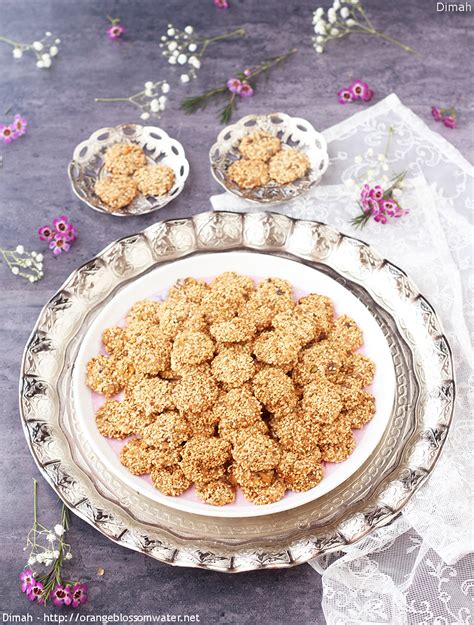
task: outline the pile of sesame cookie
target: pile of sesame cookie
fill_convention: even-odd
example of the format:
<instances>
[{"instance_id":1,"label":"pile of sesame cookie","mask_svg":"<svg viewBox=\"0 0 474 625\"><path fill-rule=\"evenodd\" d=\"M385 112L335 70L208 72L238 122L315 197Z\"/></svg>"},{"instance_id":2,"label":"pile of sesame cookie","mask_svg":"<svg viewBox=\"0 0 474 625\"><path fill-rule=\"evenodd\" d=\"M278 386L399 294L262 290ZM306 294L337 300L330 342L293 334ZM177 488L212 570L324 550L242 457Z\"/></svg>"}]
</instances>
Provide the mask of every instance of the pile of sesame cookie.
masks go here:
<instances>
[{"instance_id":1,"label":"pile of sesame cookie","mask_svg":"<svg viewBox=\"0 0 474 625\"><path fill-rule=\"evenodd\" d=\"M87 365L87 385L107 398L96 414L96 424L102 436L121 439L132 437L121 450L120 461L134 475L150 474L154 486L166 495L178 496L194 484L200 500L217 506L233 502L237 485L249 501L262 505L280 500L286 490L305 491L317 485L323 478L323 462L342 462L354 449L355 441L352 430L363 427L375 414L375 397L362 389L371 383L376 369L372 361L356 351L363 343L362 331L348 315L335 316L331 299L314 293L295 301L289 281L270 277L256 285L250 277L227 271L208 283L189 278L177 282L164 301L142 300L131 306L125 326L105 329L102 339L107 355L94 356ZM123 390L123 399L113 398Z\"/></svg>"},{"instance_id":2,"label":"pile of sesame cookie","mask_svg":"<svg viewBox=\"0 0 474 625\"><path fill-rule=\"evenodd\" d=\"M140 145L129 143L117 143L107 149L104 158L104 166L109 175L96 181L94 188L96 194L112 212L119 210L130 204L140 192L146 196L162 196L170 191L175 181L175 175L172 168L163 164L148 165L145 154Z\"/></svg>"},{"instance_id":3,"label":"pile of sesame cookie","mask_svg":"<svg viewBox=\"0 0 474 625\"><path fill-rule=\"evenodd\" d=\"M282 144L281 140L269 132L261 130L257 130L245 136L241 141L238 148L242 158L232 163L227 170L227 176L240 187L244 189L251 189L266 185L269 181L273 181L280 185L288 184L304 176L310 168L310 163L308 157L300 151Z\"/></svg>"}]
</instances>

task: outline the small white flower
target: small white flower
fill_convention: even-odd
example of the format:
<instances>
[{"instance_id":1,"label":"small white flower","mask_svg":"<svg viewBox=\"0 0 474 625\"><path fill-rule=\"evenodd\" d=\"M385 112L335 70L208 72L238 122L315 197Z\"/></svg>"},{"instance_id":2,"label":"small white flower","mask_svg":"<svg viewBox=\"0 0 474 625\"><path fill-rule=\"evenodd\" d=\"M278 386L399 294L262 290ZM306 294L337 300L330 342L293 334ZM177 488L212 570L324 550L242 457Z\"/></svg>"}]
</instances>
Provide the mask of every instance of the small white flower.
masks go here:
<instances>
[{"instance_id":1,"label":"small white flower","mask_svg":"<svg viewBox=\"0 0 474 625\"><path fill-rule=\"evenodd\" d=\"M168 62L171 64L176 64L176 57L174 56L172 56L168 58Z\"/></svg>"},{"instance_id":2,"label":"small white flower","mask_svg":"<svg viewBox=\"0 0 474 625\"><path fill-rule=\"evenodd\" d=\"M335 36L339 34L339 30L336 28L332 28L330 32L331 35Z\"/></svg>"},{"instance_id":3,"label":"small white flower","mask_svg":"<svg viewBox=\"0 0 474 625\"><path fill-rule=\"evenodd\" d=\"M57 559L59 556L59 550L54 550L52 553L55 559Z\"/></svg>"},{"instance_id":4,"label":"small white flower","mask_svg":"<svg viewBox=\"0 0 474 625\"><path fill-rule=\"evenodd\" d=\"M58 49L57 46L51 46L49 50L49 54L51 57L55 57L58 53Z\"/></svg>"},{"instance_id":5,"label":"small white flower","mask_svg":"<svg viewBox=\"0 0 474 625\"><path fill-rule=\"evenodd\" d=\"M373 156L373 148L369 148L367 151L367 155L369 156Z\"/></svg>"},{"instance_id":6,"label":"small white flower","mask_svg":"<svg viewBox=\"0 0 474 625\"><path fill-rule=\"evenodd\" d=\"M44 555L46 554L42 553L40 553L36 556L36 560L39 564L40 563L44 560Z\"/></svg>"},{"instance_id":7,"label":"small white flower","mask_svg":"<svg viewBox=\"0 0 474 625\"><path fill-rule=\"evenodd\" d=\"M52 533L49 533L47 536L47 541L51 543L52 543L56 540L56 536Z\"/></svg>"},{"instance_id":8,"label":"small white flower","mask_svg":"<svg viewBox=\"0 0 474 625\"><path fill-rule=\"evenodd\" d=\"M188 74L181 74L180 79L182 83L188 83L190 80L190 78Z\"/></svg>"},{"instance_id":9,"label":"small white flower","mask_svg":"<svg viewBox=\"0 0 474 625\"><path fill-rule=\"evenodd\" d=\"M383 163L382 168L383 171L388 171L389 167L386 163Z\"/></svg>"},{"instance_id":10,"label":"small white flower","mask_svg":"<svg viewBox=\"0 0 474 625\"><path fill-rule=\"evenodd\" d=\"M41 262L43 259L43 255L40 253L39 252L36 256L37 261Z\"/></svg>"},{"instance_id":11,"label":"small white flower","mask_svg":"<svg viewBox=\"0 0 474 625\"><path fill-rule=\"evenodd\" d=\"M54 527L54 531L56 534L56 535L61 537L65 532L65 528L60 524L56 524Z\"/></svg>"},{"instance_id":12,"label":"small white flower","mask_svg":"<svg viewBox=\"0 0 474 625\"><path fill-rule=\"evenodd\" d=\"M165 109L167 100L166 96L163 95L158 98L158 103L160 111Z\"/></svg>"},{"instance_id":13,"label":"small white flower","mask_svg":"<svg viewBox=\"0 0 474 625\"><path fill-rule=\"evenodd\" d=\"M334 0L333 5L333 9L336 10L340 9L341 5L340 0Z\"/></svg>"},{"instance_id":14,"label":"small white flower","mask_svg":"<svg viewBox=\"0 0 474 625\"><path fill-rule=\"evenodd\" d=\"M70 552L67 552L65 555L65 559L67 560L71 560L73 556L72 555Z\"/></svg>"},{"instance_id":15,"label":"small white flower","mask_svg":"<svg viewBox=\"0 0 474 625\"><path fill-rule=\"evenodd\" d=\"M39 60L36 62L36 66L39 68L44 68L44 66L43 61Z\"/></svg>"},{"instance_id":16,"label":"small white flower","mask_svg":"<svg viewBox=\"0 0 474 625\"><path fill-rule=\"evenodd\" d=\"M37 560L35 556L30 556L30 558L28 560L28 565L30 565L30 566L36 563Z\"/></svg>"},{"instance_id":17,"label":"small white flower","mask_svg":"<svg viewBox=\"0 0 474 625\"><path fill-rule=\"evenodd\" d=\"M320 7L314 12L313 17L313 21L318 21L324 14L324 9Z\"/></svg>"},{"instance_id":18,"label":"small white flower","mask_svg":"<svg viewBox=\"0 0 474 625\"><path fill-rule=\"evenodd\" d=\"M19 273L19 268L15 266L12 268L12 272L14 275L18 275Z\"/></svg>"},{"instance_id":19,"label":"small white flower","mask_svg":"<svg viewBox=\"0 0 474 625\"><path fill-rule=\"evenodd\" d=\"M32 283L36 281L35 277L33 275L28 278L30 282L31 283Z\"/></svg>"},{"instance_id":20,"label":"small white flower","mask_svg":"<svg viewBox=\"0 0 474 625\"><path fill-rule=\"evenodd\" d=\"M315 50L316 50L317 53L323 53L323 47L321 46L316 46Z\"/></svg>"},{"instance_id":21,"label":"small white flower","mask_svg":"<svg viewBox=\"0 0 474 625\"><path fill-rule=\"evenodd\" d=\"M162 37L161 35L161 41L167 41L167 37L163 35Z\"/></svg>"},{"instance_id":22,"label":"small white flower","mask_svg":"<svg viewBox=\"0 0 474 625\"><path fill-rule=\"evenodd\" d=\"M150 110L153 112L158 112L159 110L159 106L158 99L152 99L150 103Z\"/></svg>"},{"instance_id":23,"label":"small white flower","mask_svg":"<svg viewBox=\"0 0 474 625\"><path fill-rule=\"evenodd\" d=\"M21 48L17 47L14 47L12 53L14 58L18 59L22 57L23 56L23 52Z\"/></svg>"},{"instance_id":24,"label":"small white flower","mask_svg":"<svg viewBox=\"0 0 474 625\"><path fill-rule=\"evenodd\" d=\"M346 22L346 23L348 27L352 27L356 25L356 21L352 19L348 19Z\"/></svg>"},{"instance_id":25,"label":"small white flower","mask_svg":"<svg viewBox=\"0 0 474 625\"><path fill-rule=\"evenodd\" d=\"M359 3L359 0L351 0L352 4L356 5L357 4Z\"/></svg>"},{"instance_id":26,"label":"small white flower","mask_svg":"<svg viewBox=\"0 0 474 625\"><path fill-rule=\"evenodd\" d=\"M193 67L196 69L198 69L201 67L201 63L199 59L197 57L193 56L189 58L188 63Z\"/></svg>"},{"instance_id":27,"label":"small white flower","mask_svg":"<svg viewBox=\"0 0 474 625\"><path fill-rule=\"evenodd\" d=\"M49 54L43 54L42 57L43 67L48 68L51 66L51 56L50 58Z\"/></svg>"},{"instance_id":28,"label":"small white flower","mask_svg":"<svg viewBox=\"0 0 474 625\"><path fill-rule=\"evenodd\" d=\"M382 162L386 160L386 158L384 154L380 153L379 155L378 153L378 160Z\"/></svg>"},{"instance_id":29,"label":"small white flower","mask_svg":"<svg viewBox=\"0 0 474 625\"><path fill-rule=\"evenodd\" d=\"M192 34L194 31L193 27L190 25L189 25L184 28L184 32L188 34Z\"/></svg>"},{"instance_id":30,"label":"small white flower","mask_svg":"<svg viewBox=\"0 0 474 625\"><path fill-rule=\"evenodd\" d=\"M61 39L60 38L56 38L54 42L54 43L58 45L59 44L61 43Z\"/></svg>"},{"instance_id":31,"label":"small white flower","mask_svg":"<svg viewBox=\"0 0 474 625\"><path fill-rule=\"evenodd\" d=\"M47 567L52 565L53 561L52 559L48 559L44 561L45 566L47 566Z\"/></svg>"},{"instance_id":32,"label":"small white flower","mask_svg":"<svg viewBox=\"0 0 474 625\"><path fill-rule=\"evenodd\" d=\"M166 82L165 82L161 85L161 89L162 93L166 94L167 93L170 91L170 87L168 83Z\"/></svg>"},{"instance_id":33,"label":"small white flower","mask_svg":"<svg viewBox=\"0 0 474 625\"><path fill-rule=\"evenodd\" d=\"M326 23L322 20L315 25L315 26L314 30L316 34L319 34L324 35L326 32Z\"/></svg>"},{"instance_id":34,"label":"small white flower","mask_svg":"<svg viewBox=\"0 0 474 625\"><path fill-rule=\"evenodd\" d=\"M24 253L24 247L22 245L18 245L16 248L16 252L21 255Z\"/></svg>"},{"instance_id":35,"label":"small white flower","mask_svg":"<svg viewBox=\"0 0 474 625\"><path fill-rule=\"evenodd\" d=\"M169 28L167 31L167 35L170 36L170 37L175 35L175 31L174 28Z\"/></svg>"},{"instance_id":36,"label":"small white flower","mask_svg":"<svg viewBox=\"0 0 474 625\"><path fill-rule=\"evenodd\" d=\"M39 51L43 50L43 44L39 41L34 41L32 45L33 49L39 52Z\"/></svg>"},{"instance_id":37,"label":"small white flower","mask_svg":"<svg viewBox=\"0 0 474 625\"><path fill-rule=\"evenodd\" d=\"M146 112L143 112L140 116L141 119L144 120L148 120L150 118L150 114Z\"/></svg>"},{"instance_id":38,"label":"small white flower","mask_svg":"<svg viewBox=\"0 0 474 625\"><path fill-rule=\"evenodd\" d=\"M340 12L341 17L344 19L345 19L350 16L350 11L347 7L343 7Z\"/></svg>"},{"instance_id":39,"label":"small white flower","mask_svg":"<svg viewBox=\"0 0 474 625\"><path fill-rule=\"evenodd\" d=\"M175 41L171 41L167 46L168 50L171 51L175 50L178 46L177 42Z\"/></svg>"},{"instance_id":40,"label":"small white flower","mask_svg":"<svg viewBox=\"0 0 474 625\"><path fill-rule=\"evenodd\" d=\"M197 49L197 45L193 43L191 43L190 45L189 43L188 50L191 52L195 52Z\"/></svg>"},{"instance_id":41,"label":"small white flower","mask_svg":"<svg viewBox=\"0 0 474 625\"><path fill-rule=\"evenodd\" d=\"M184 65L187 61L187 56L184 54L179 54L178 58L177 56L177 61L180 65Z\"/></svg>"},{"instance_id":42,"label":"small white flower","mask_svg":"<svg viewBox=\"0 0 474 625\"><path fill-rule=\"evenodd\" d=\"M361 155L357 155L356 157L355 155L354 162L357 164L361 164L363 160Z\"/></svg>"},{"instance_id":43,"label":"small white flower","mask_svg":"<svg viewBox=\"0 0 474 625\"><path fill-rule=\"evenodd\" d=\"M52 35L52 33L48 31L46 31L45 34L47 37L51 37Z\"/></svg>"},{"instance_id":44,"label":"small white flower","mask_svg":"<svg viewBox=\"0 0 474 625\"><path fill-rule=\"evenodd\" d=\"M154 83L152 81L149 81L145 82L144 86L146 90L152 90L154 86Z\"/></svg>"},{"instance_id":45,"label":"small white flower","mask_svg":"<svg viewBox=\"0 0 474 625\"><path fill-rule=\"evenodd\" d=\"M328 10L328 20L331 25L337 21L337 17L336 12L334 9L335 8L331 8L329 9Z\"/></svg>"}]
</instances>

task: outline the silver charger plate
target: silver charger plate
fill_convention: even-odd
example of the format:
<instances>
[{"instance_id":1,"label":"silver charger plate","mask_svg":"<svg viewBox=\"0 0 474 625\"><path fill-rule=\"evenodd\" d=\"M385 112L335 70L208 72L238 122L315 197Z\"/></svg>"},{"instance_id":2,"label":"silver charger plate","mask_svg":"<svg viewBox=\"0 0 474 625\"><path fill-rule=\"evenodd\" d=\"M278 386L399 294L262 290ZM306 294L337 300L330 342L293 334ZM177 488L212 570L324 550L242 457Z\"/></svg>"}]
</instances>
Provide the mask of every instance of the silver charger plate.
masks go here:
<instances>
[{"instance_id":1,"label":"silver charger plate","mask_svg":"<svg viewBox=\"0 0 474 625\"><path fill-rule=\"evenodd\" d=\"M223 129L219 134L215 143L211 148L209 154L212 176L224 189L237 196L258 204L275 204L288 201L305 193L320 181L329 164L329 160L326 141L323 135L315 130L313 126L306 120L290 116L284 113L273 113L265 115L249 115L242 118L238 122ZM282 141L283 149L288 147L295 148L306 154L312 166L305 176L291 183L281 186L274 181L270 181L266 185L252 189L242 189L227 176L227 169L232 163L241 158L238 146L243 137L256 130L264 130L276 136Z\"/></svg>"},{"instance_id":2,"label":"silver charger plate","mask_svg":"<svg viewBox=\"0 0 474 625\"><path fill-rule=\"evenodd\" d=\"M86 140L82 142L74 149L73 158L68 167L68 174L74 194L89 207L99 212L120 217L143 215L161 209L181 193L189 173L189 164L186 158L183 146L176 140L172 138L161 128L153 126L142 126L138 124L123 124L115 127L98 129ZM173 186L167 194L160 196L149 196L139 195L127 206L114 212L109 209L94 192L95 181L104 177L107 173L104 167L104 156L107 148L117 143L131 143L139 145L144 151L148 164L156 164L161 163L169 166L174 170L175 178Z\"/></svg>"},{"instance_id":3,"label":"silver charger plate","mask_svg":"<svg viewBox=\"0 0 474 625\"><path fill-rule=\"evenodd\" d=\"M170 564L230 572L294 566L358 541L374 529L390 523L433 470L447 436L454 409L455 387L451 352L437 315L406 274L363 242L340 233L323 223L297 220L278 214L262 213L247 214L212 212L189 218L159 222L141 232L112 243L89 262L75 270L42 311L24 351L20 380L20 411L27 442L43 476L72 511L115 542ZM343 484L315 501L278 514L242 519L210 518L175 510L147 499L115 479L90 450L74 438L74 413L71 408L71 372L81 340L101 307L121 288L157 266L186 256L242 249L294 259L329 275L358 297L375 317L389 344L396 373L396 396L390 421L379 445L364 465Z\"/></svg>"}]
</instances>

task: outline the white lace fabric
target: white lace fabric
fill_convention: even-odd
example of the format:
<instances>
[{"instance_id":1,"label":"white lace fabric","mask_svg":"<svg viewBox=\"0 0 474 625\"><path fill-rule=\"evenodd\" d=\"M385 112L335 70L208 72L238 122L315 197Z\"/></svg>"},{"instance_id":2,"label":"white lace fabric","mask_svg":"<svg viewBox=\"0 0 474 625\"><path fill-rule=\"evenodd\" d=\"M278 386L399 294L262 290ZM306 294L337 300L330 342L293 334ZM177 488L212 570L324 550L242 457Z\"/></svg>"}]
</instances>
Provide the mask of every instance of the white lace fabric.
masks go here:
<instances>
[{"instance_id":1,"label":"white lace fabric","mask_svg":"<svg viewBox=\"0 0 474 625\"><path fill-rule=\"evenodd\" d=\"M457 399L453 424L438 464L427 482L410 501L398 519L388 527L381 528L359 543L328 557L313 560L309 563L322 575L324 612L328 625L356 625L379 624L402 625L472 625L474 609L474 508L473 504L474 446L472 422L473 384L471 340L474 283L473 276L473 228L470 221L474 204L474 169L451 144L432 130L399 100L394 93L378 103L323 132L329 145L330 166L321 185L302 197L270 209L298 218L322 221L368 242L384 256L405 270L438 312L453 350L456 374ZM362 184L350 185L351 180L363 181L369 169L382 174L378 153L384 153L390 128L394 129L387 156L390 177L407 170L406 184L399 202L411 211L401 219L384 226L371 220L362 232L354 230L349 221L360 212L354 193ZM214 210L259 211L260 207L226 193L210 198Z\"/></svg>"}]
</instances>

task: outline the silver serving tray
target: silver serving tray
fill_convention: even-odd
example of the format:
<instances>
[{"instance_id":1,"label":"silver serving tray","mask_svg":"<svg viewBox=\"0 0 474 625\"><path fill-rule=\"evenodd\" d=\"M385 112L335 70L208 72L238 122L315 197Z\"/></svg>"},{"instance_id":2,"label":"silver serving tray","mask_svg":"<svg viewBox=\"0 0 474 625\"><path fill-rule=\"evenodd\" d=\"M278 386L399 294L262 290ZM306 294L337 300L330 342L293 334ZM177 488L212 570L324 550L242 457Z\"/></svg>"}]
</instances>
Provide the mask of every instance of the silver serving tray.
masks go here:
<instances>
[{"instance_id":1,"label":"silver serving tray","mask_svg":"<svg viewBox=\"0 0 474 625\"><path fill-rule=\"evenodd\" d=\"M453 414L455 389L451 351L436 314L406 274L361 241L342 234L322 223L297 220L273 213L246 214L214 212L157 223L143 231L115 242L73 273L43 309L25 349L20 378L20 411L27 442L41 472L67 506L77 515L117 543L170 564L230 572L294 566L358 541L377 527L389 524L431 473L446 438ZM71 372L80 341L103 304L125 285L157 266L188 255L246 249L289 258L311 266L331 276L357 296L374 315L389 343L396 372L396 395L392 415L382 440L370 458L349 480L315 501L292 510L265 516L239 519L211 518L178 511L140 496L113 477L92 452L74 439L74 414L71 409Z\"/></svg>"}]
</instances>

